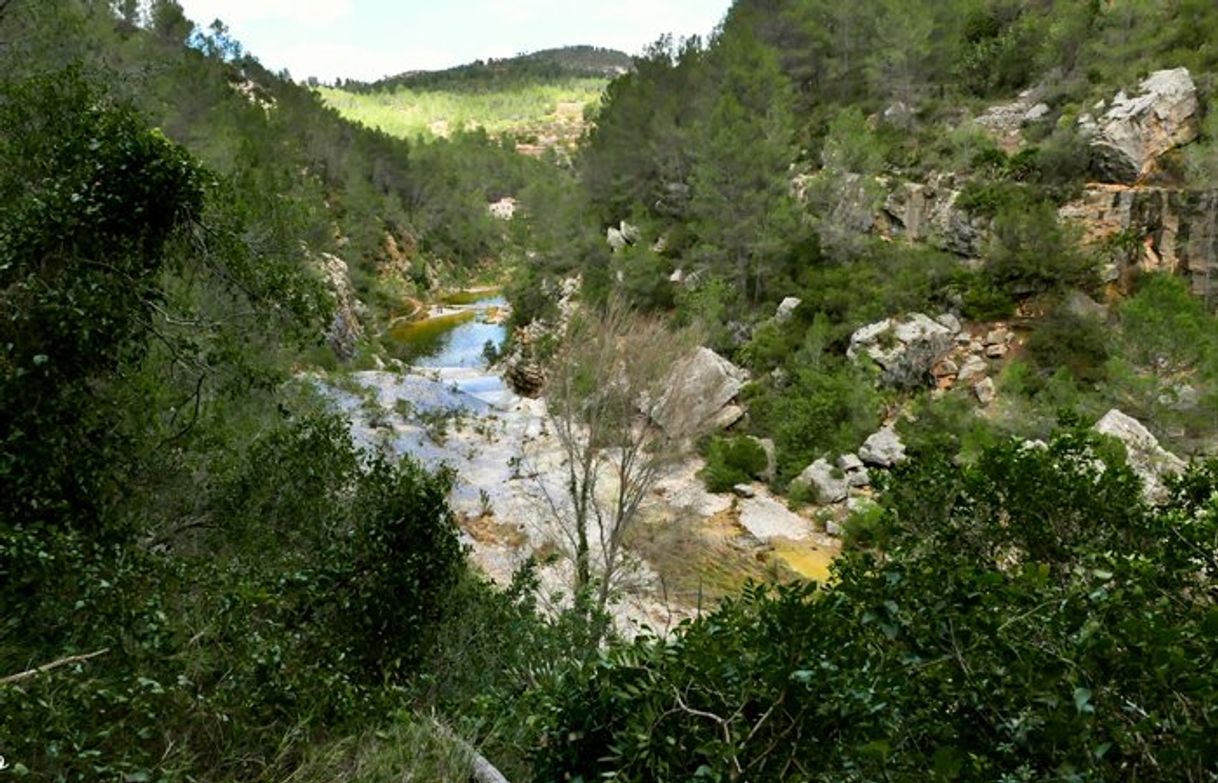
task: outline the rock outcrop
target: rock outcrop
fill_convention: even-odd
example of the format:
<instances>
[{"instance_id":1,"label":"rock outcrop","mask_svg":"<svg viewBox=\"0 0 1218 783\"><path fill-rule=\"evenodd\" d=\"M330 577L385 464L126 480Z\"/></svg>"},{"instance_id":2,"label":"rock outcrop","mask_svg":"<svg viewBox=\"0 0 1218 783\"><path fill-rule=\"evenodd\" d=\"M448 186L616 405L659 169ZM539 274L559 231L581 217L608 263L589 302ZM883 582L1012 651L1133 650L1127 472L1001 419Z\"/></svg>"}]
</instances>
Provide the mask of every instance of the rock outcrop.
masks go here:
<instances>
[{"instance_id":1,"label":"rock outcrop","mask_svg":"<svg viewBox=\"0 0 1218 783\"><path fill-rule=\"evenodd\" d=\"M336 355L343 360L348 360L354 356L356 346L364 332L360 316L363 305L357 298L349 277L348 265L344 260L331 254L320 254L317 261L324 280L335 301L335 313L326 334L327 342Z\"/></svg>"},{"instance_id":2,"label":"rock outcrop","mask_svg":"<svg viewBox=\"0 0 1218 783\"><path fill-rule=\"evenodd\" d=\"M642 236L639 228L622 220L618 227L608 227L606 234L606 242L614 252L619 251L638 242Z\"/></svg>"},{"instance_id":3,"label":"rock outcrop","mask_svg":"<svg viewBox=\"0 0 1218 783\"><path fill-rule=\"evenodd\" d=\"M849 487L854 488L863 488L871 485L871 478L868 470L861 459L855 454L845 454L839 456L836 463L837 467L841 470Z\"/></svg>"},{"instance_id":4,"label":"rock outcrop","mask_svg":"<svg viewBox=\"0 0 1218 783\"><path fill-rule=\"evenodd\" d=\"M1020 93L1014 101L989 107L983 114L976 118L975 122L989 134L1004 151L1011 153L1018 151L1023 143L1022 130L1024 126L1044 120L1051 112L1050 107L1041 101L1044 92L1044 88L1031 88Z\"/></svg>"},{"instance_id":5,"label":"rock outcrop","mask_svg":"<svg viewBox=\"0 0 1218 783\"><path fill-rule=\"evenodd\" d=\"M1116 438L1126 447L1128 465L1142 481L1147 498L1153 502L1160 502L1166 499L1165 476L1182 473L1187 465L1182 459L1163 448L1155 437L1138 421L1118 410L1112 409L1094 427L1096 432Z\"/></svg>"},{"instance_id":6,"label":"rock outcrop","mask_svg":"<svg viewBox=\"0 0 1218 783\"><path fill-rule=\"evenodd\" d=\"M952 348L960 323L953 319L946 324L919 313L900 318L886 319L861 328L852 335L847 354L852 360L866 355L882 369L881 383L900 388L908 388L930 385L933 380L932 370L939 361Z\"/></svg>"},{"instance_id":7,"label":"rock outcrop","mask_svg":"<svg viewBox=\"0 0 1218 783\"><path fill-rule=\"evenodd\" d=\"M866 464L884 468L890 468L901 463L906 460L906 448L900 437L892 426L887 426L867 438L863 445L858 452L859 458Z\"/></svg>"},{"instance_id":8,"label":"rock outcrop","mask_svg":"<svg viewBox=\"0 0 1218 783\"><path fill-rule=\"evenodd\" d=\"M916 242L923 242L945 251L967 258L980 258L989 234L990 220L983 217L971 215L956 204L960 191L955 186L954 176L947 174L936 174L925 183L904 181L889 185L882 211L875 222L878 232L884 236L904 238Z\"/></svg>"},{"instance_id":9,"label":"rock outcrop","mask_svg":"<svg viewBox=\"0 0 1218 783\"><path fill-rule=\"evenodd\" d=\"M790 319L803 301L797 297L787 297L782 300L777 309L774 318L779 323L783 323Z\"/></svg>"},{"instance_id":10,"label":"rock outcrop","mask_svg":"<svg viewBox=\"0 0 1218 783\"><path fill-rule=\"evenodd\" d=\"M538 347L558 338L565 330L578 305L575 298L581 284L580 277L571 277L563 280L553 287L545 290L546 295L557 298L558 322L544 321L534 321L513 331L507 350L501 361L504 378L516 393L529 397L538 397L544 389L547 380L545 366L539 355Z\"/></svg>"},{"instance_id":11,"label":"rock outcrop","mask_svg":"<svg viewBox=\"0 0 1218 783\"><path fill-rule=\"evenodd\" d=\"M515 198L509 196L501 199L488 205L488 209L491 216L497 219L505 221L511 221L514 217L518 208L518 204Z\"/></svg>"},{"instance_id":12,"label":"rock outcrop","mask_svg":"<svg viewBox=\"0 0 1218 783\"><path fill-rule=\"evenodd\" d=\"M1218 190L1183 191L1152 187L1139 188L1111 185L1095 185L1086 189L1081 198L1062 207L1059 214L1083 228L1085 242L1095 246L1122 234L1138 240L1124 246L1125 254L1104 270L1105 280L1125 287L1137 273L1161 271L1187 278L1194 294L1205 298L1218 293Z\"/></svg>"},{"instance_id":13,"label":"rock outcrop","mask_svg":"<svg viewBox=\"0 0 1218 783\"><path fill-rule=\"evenodd\" d=\"M1169 150L1192 141L1198 137L1198 104L1195 85L1189 71L1185 68L1152 72L1139 86L1139 93L1134 97L1118 94L1106 112L1096 121L1092 146L1097 171L1107 182L1133 183L1150 171L1157 159Z\"/></svg>"},{"instance_id":14,"label":"rock outcrop","mask_svg":"<svg viewBox=\"0 0 1218 783\"><path fill-rule=\"evenodd\" d=\"M536 347L551 331L545 324L535 322L524 327L519 327L513 332L508 352L503 359L503 375L510 387L517 393L527 397L538 397L544 389L547 378L544 365L537 357Z\"/></svg>"},{"instance_id":15,"label":"rock outcrop","mask_svg":"<svg viewBox=\"0 0 1218 783\"><path fill-rule=\"evenodd\" d=\"M671 437L679 440L697 437L712 431L729 427L744 415L743 409L733 403L748 379L748 373L706 347L700 347L689 356L675 363L667 390L651 412L653 421Z\"/></svg>"},{"instance_id":16,"label":"rock outcrop","mask_svg":"<svg viewBox=\"0 0 1218 783\"><path fill-rule=\"evenodd\" d=\"M924 243L966 258L979 258L989 237L990 219L972 215L956 204L960 194L954 175L946 173L934 174L925 183L847 173L820 172L796 177L792 184L793 195L819 214L818 228L831 244L848 245L851 240L869 234Z\"/></svg>"}]
</instances>

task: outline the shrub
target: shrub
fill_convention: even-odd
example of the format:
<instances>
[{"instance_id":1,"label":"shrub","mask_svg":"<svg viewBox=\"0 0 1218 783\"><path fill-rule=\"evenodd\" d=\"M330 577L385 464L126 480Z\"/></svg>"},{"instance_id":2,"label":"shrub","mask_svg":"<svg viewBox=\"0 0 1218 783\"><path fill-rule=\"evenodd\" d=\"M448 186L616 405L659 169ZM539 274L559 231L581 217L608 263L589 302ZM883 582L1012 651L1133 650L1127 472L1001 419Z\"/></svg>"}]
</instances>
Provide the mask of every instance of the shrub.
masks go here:
<instances>
[{"instance_id":1,"label":"shrub","mask_svg":"<svg viewBox=\"0 0 1218 783\"><path fill-rule=\"evenodd\" d=\"M1006 205L999 209L993 224L994 237L986 251L985 268L993 284L1016 298L1072 287L1090 290L1097 282L1094 260L1079 251L1075 238L1063 228L1052 205L1045 201L1026 206Z\"/></svg>"},{"instance_id":2,"label":"shrub","mask_svg":"<svg viewBox=\"0 0 1218 783\"><path fill-rule=\"evenodd\" d=\"M962 189L955 202L956 206L972 215L989 218L993 218L1003 210L1022 207L1031 200L1028 190L1025 186L1000 180L994 181L984 181L970 180ZM1004 155L1001 164L1004 170L1009 164L1009 159Z\"/></svg>"},{"instance_id":3,"label":"shrub","mask_svg":"<svg viewBox=\"0 0 1218 783\"><path fill-rule=\"evenodd\" d=\"M783 385L772 387L751 386L748 391L751 415L756 431L774 439L776 444L777 480L781 483L788 482L814 460L829 452L842 453L853 450L878 424L880 399L870 378L853 366L825 361L821 367L788 367L788 380Z\"/></svg>"},{"instance_id":4,"label":"shrub","mask_svg":"<svg viewBox=\"0 0 1218 783\"><path fill-rule=\"evenodd\" d=\"M742 595L663 639L642 637L614 649L549 694L550 716L536 750L538 779L727 780L739 769L751 780L782 780L801 767L807 780L1027 780L1059 777L1066 768L1078 779L1202 779L1218 760L1209 713L1218 675L1209 663L1218 629L1210 596L1216 572L1196 558L1218 534L1214 471L1193 473L1168 509L1149 509L1134 474L1094 438L1068 432L1041 450L1010 443L987 449L976 465L962 471L939 460L918 461L900 472L880 511L859 518L857 529L882 536L883 553L855 548L836 563L831 586L747 587Z\"/></svg>"},{"instance_id":5,"label":"shrub","mask_svg":"<svg viewBox=\"0 0 1218 783\"><path fill-rule=\"evenodd\" d=\"M898 428L911 457L930 457L936 455L958 458L963 462L972 462L985 448L996 444L1001 434L994 424L977 414L976 404L971 389L959 388L939 399L924 394L916 400L911 411L913 416L899 420Z\"/></svg>"},{"instance_id":6,"label":"shrub","mask_svg":"<svg viewBox=\"0 0 1218 783\"><path fill-rule=\"evenodd\" d=\"M962 297L961 310L964 317L978 321L998 321L1009 317L1016 311L1016 301L1010 293L997 286L983 274L973 274L967 277L969 281Z\"/></svg>"},{"instance_id":7,"label":"shrub","mask_svg":"<svg viewBox=\"0 0 1218 783\"><path fill-rule=\"evenodd\" d=\"M1027 356L1041 377L1047 379L1059 370L1065 370L1081 384L1096 385L1107 378L1106 364L1110 356L1110 338L1106 325L1097 319L1059 310L1041 320L1026 343Z\"/></svg>"},{"instance_id":8,"label":"shrub","mask_svg":"<svg viewBox=\"0 0 1218 783\"><path fill-rule=\"evenodd\" d=\"M1207 313L1203 302L1191 294L1186 281L1169 275L1149 275L1142 280L1135 295L1120 306L1122 341L1130 357L1144 366L1171 373L1195 366L1218 371L1218 331L1214 317Z\"/></svg>"},{"instance_id":9,"label":"shrub","mask_svg":"<svg viewBox=\"0 0 1218 783\"><path fill-rule=\"evenodd\" d=\"M706 451L707 464L702 473L702 478L711 492L728 492L737 484L747 484L764 473L768 464L768 459L763 447L753 439L748 437L738 436L734 437L713 437Z\"/></svg>"},{"instance_id":10,"label":"shrub","mask_svg":"<svg viewBox=\"0 0 1218 783\"><path fill-rule=\"evenodd\" d=\"M848 548L859 548L882 547L884 542L884 508L876 503L865 503L850 514L843 524L843 545Z\"/></svg>"}]
</instances>

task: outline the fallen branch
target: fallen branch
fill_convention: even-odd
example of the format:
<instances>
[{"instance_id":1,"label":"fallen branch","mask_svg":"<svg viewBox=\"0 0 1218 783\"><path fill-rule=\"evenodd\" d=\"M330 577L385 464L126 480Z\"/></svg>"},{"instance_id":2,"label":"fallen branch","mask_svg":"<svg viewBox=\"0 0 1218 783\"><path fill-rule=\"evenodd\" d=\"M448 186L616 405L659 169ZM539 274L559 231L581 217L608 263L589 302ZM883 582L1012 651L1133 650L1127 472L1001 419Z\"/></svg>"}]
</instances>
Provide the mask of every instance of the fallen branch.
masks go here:
<instances>
[{"instance_id":1,"label":"fallen branch","mask_svg":"<svg viewBox=\"0 0 1218 783\"><path fill-rule=\"evenodd\" d=\"M447 726L434 719L432 721L437 730L460 748L465 753L469 756L472 767L471 774L476 783L509 783L506 777L471 745Z\"/></svg>"},{"instance_id":2,"label":"fallen branch","mask_svg":"<svg viewBox=\"0 0 1218 783\"><path fill-rule=\"evenodd\" d=\"M67 657L21 672L0 678L0 685L8 685L16 683L64 666L83 662L110 652L108 647L95 652Z\"/></svg>"}]
</instances>

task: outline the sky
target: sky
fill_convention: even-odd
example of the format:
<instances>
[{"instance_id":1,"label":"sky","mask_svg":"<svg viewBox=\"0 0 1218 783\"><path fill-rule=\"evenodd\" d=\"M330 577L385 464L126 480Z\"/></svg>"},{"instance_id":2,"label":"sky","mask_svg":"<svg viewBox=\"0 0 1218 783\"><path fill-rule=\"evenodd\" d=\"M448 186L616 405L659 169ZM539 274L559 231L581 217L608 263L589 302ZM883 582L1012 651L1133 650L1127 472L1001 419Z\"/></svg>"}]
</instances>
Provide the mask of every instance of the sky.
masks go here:
<instances>
[{"instance_id":1,"label":"sky","mask_svg":"<svg viewBox=\"0 0 1218 783\"><path fill-rule=\"evenodd\" d=\"M634 55L666 32L677 36L706 35L720 22L731 0L436 0L178 0L192 20L205 27L218 17L229 27L231 34L273 71L286 67L297 80L313 76L329 82L337 77L370 80L411 70L437 70L481 59L508 57L521 53L568 45L587 44L618 49Z\"/></svg>"}]
</instances>

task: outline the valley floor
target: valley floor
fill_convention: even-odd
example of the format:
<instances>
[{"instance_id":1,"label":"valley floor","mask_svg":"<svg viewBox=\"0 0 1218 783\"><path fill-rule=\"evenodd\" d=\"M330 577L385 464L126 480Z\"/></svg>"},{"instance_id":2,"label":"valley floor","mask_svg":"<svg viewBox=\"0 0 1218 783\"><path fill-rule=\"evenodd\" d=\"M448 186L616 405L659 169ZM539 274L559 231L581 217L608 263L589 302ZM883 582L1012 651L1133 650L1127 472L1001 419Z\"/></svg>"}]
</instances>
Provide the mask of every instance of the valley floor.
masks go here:
<instances>
[{"instance_id":1,"label":"valley floor","mask_svg":"<svg viewBox=\"0 0 1218 783\"><path fill-rule=\"evenodd\" d=\"M540 571L544 594L557 598L571 591L570 537L565 521L561 446L548 430L545 402L515 395L493 371L465 366L353 373L345 383L321 379L318 388L350 419L353 440L364 449L397 458L408 455L433 468L447 463L457 474L452 500L475 564L503 585L530 556L546 562ZM841 548L838 540L818 532L813 521L792 511L759 483L750 498L710 494L697 474L703 463L696 457L686 457L670 467L657 485L628 543L629 562L613 613L619 631L631 636L643 627L663 632L738 587L747 579L828 578L828 566Z\"/></svg>"}]
</instances>

